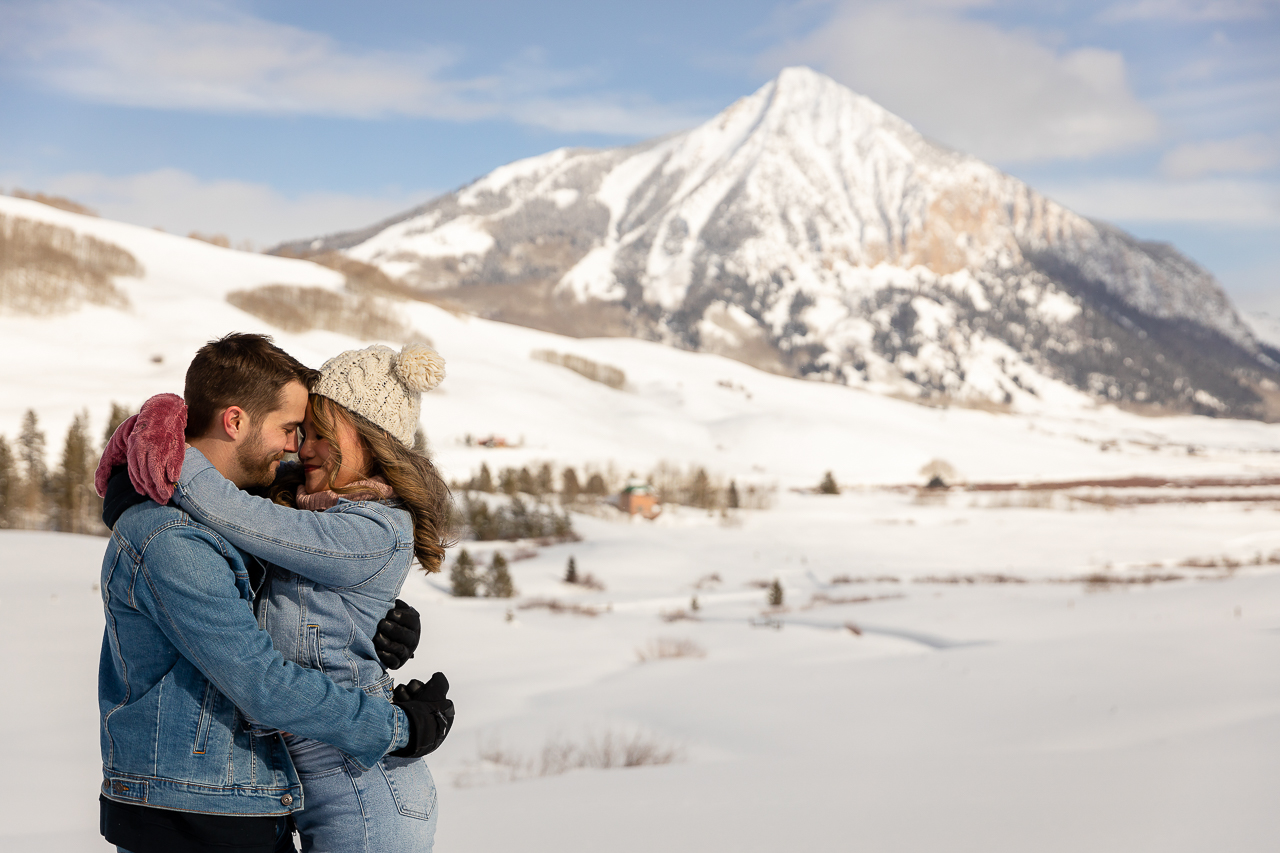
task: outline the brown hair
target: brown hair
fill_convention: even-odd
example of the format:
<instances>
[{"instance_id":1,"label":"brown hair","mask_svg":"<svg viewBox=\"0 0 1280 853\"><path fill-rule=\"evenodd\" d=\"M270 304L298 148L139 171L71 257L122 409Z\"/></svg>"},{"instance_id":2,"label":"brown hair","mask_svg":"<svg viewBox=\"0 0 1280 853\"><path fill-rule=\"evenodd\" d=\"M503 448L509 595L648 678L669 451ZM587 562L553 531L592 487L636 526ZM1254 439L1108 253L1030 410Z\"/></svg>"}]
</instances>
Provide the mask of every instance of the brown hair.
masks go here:
<instances>
[{"instance_id":1,"label":"brown hair","mask_svg":"<svg viewBox=\"0 0 1280 853\"><path fill-rule=\"evenodd\" d=\"M445 549L452 545L452 500L449 488L429 457L408 448L384 429L326 397L314 393L310 397L312 420L318 437L329 441L332 464L326 488L340 494L363 491L359 485L336 487L332 484L343 462L335 428L340 418L351 425L370 454L372 465L365 477L382 476L411 515L414 529L414 552L423 569L430 573L439 571L445 556ZM269 492L269 497L278 504L296 507L296 490L303 480L303 472L295 465L278 477Z\"/></svg>"},{"instance_id":2,"label":"brown hair","mask_svg":"<svg viewBox=\"0 0 1280 853\"><path fill-rule=\"evenodd\" d=\"M242 408L254 422L279 405L283 388L291 382L300 382L310 390L319 379L319 372L305 366L273 344L271 337L259 334L231 333L219 339L206 343L195 355L186 373L184 395L188 408L186 435L190 439L203 435L213 426L218 414L232 405Z\"/></svg>"}]
</instances>

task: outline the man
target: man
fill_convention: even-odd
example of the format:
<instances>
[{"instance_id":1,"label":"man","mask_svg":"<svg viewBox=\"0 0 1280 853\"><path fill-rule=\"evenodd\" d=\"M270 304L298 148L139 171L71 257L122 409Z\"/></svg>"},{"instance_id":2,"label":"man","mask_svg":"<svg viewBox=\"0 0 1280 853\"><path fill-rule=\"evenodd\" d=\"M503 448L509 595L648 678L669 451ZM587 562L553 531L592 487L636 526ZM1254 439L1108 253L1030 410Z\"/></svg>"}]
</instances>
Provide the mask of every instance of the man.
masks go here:
<instances>
[{"instance_id":1,"label":"man","mask_svg":"<svg viewBox=\"0 0 1280 853\"><path fill-rule=\"evenodd\" d=\"M452 719L443 676L433 677L434 690L413 682L398 690L396 704L336 685L322 673L285 662L255 620L251 601L266 572L256 561L177 509L135 495L124 467L115 470L106 491L104 519L114 531L103 562L101 585L107 619L98 678L104 779L100 797L103 836L127 853L230 853L269 853L294 850L286 816L304 806L301 787L279 732L285 731L333 744L366 769L386 754L420 756L440 745ZM259 335L231 334L199 350L186 375L187 438L223 475L241 488L269 485L284 454L296 450L296 436L316 374Z\"/></svg>"}]
</instances>

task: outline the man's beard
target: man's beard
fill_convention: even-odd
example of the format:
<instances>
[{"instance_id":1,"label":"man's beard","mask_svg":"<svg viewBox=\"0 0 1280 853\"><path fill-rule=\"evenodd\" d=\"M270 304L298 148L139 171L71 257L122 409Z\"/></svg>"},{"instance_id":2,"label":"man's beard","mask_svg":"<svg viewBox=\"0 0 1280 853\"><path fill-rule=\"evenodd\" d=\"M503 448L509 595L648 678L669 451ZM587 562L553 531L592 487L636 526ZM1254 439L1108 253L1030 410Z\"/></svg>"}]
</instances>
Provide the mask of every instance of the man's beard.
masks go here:
<instances>
[{"instance_id":1,"label":"man's beard","mask_svg":"<svg viewBox=\"0 0 1280 853\"><path fill-rule=\"evenodd\" d=\"M271 465L283 458L283 452L265 454L265 442L260 429L239 446L236 451L236 461L242 473L242 487L270 486L276 477Z\"/></svg>"}]
</instances>

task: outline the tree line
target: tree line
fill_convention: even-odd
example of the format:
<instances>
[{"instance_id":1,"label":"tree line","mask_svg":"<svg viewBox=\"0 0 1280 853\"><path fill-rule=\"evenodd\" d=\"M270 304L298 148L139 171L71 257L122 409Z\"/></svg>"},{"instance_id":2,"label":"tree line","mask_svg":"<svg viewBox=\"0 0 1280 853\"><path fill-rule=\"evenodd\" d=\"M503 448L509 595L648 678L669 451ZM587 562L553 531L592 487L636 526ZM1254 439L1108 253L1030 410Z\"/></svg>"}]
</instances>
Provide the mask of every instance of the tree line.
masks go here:
<instances>
[{"instance_id":1,"label":"tree line","mask_svg":"<svg viewBox=\"0 0 1280 853\"><path fill-rule=\"evenodd\" d=\"M104 535L109 533L101 521L102 502L95 492L94 475L102 450L118 426L134 412L127 407L112 402L108 422L99 442L91 435L88 410L77 413L68 427L57 466L49 470L47 439L34 410L28 409L23 417L19 433L12 443L0 434L0 529L47 530Z\"/></svg>"}]
</instances>

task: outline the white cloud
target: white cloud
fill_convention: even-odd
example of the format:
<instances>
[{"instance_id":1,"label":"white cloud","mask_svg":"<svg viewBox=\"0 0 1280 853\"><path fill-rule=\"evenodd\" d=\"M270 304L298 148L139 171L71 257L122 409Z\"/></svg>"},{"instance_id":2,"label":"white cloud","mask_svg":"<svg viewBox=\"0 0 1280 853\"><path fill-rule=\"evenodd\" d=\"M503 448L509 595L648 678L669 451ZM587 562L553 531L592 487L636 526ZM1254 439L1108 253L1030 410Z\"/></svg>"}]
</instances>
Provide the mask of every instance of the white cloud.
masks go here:
<instances>
[{"instance_id":1,"label":"white cloud","mask_svg":"<svg viewBox=\"0 0 1280 853\"><path fill-rule=\"evenodd\" d=\"M1112 222L1174 222L1266 227L1280 227L1280 183L1226 179L1206 179L1190 181L1164 181L1153 179L1111 179L1058 184L1042 183L1038 188L1041 192L1080 214Z\"/></svg>"},{"instance_id":2,"label":"white cloud","mask_svg":"<svg viewBox=\"0 0 1280 853\"><path fill-rule=\"evenodd\" d=\"M990 160L1010 162L1081 158L1132 147L1156 138L1158 119L1130 90L1123 57L1117 52L1090 47L1057 53L1028 33L1006 31L992 24L962 18L963 3L862 3L849 1L841 4L828 22L805 37L766 54L763 61L772 67L797 63L812 64L916 125L921 131L953 147Z\"/></svg>"},{"instance_id":3,"label":"white cloud","mask_svg":"<svg viewBox=\"0 0 1280 853\"><path fill-rule=\"evenodd\" d=\"M612 95L564 96L561 91L579 82L577 73L547 70L537 57L518 57L495 74L468 79L450 79L445 72L459 57L443 47L413 52L350 49L327 35L258 18L213 0L166 5L148 1L119 6L96 0L59 0L8 12L0 49L19 61L21 72L54 89L92 101L143 107L243 113L330 115L361 118L400 115L458 121L503 118L551 129L623 134L658 134L695 124L700 118L684 110Z\"/></svg>"},{"instance_id":4,"label":"white cloud","mask_svg":"<svg viewBox=\"0 0 1280 853\"><path fill-rule=\"evenodd\" d=\"M1104 10L1099 17L1106 22L1150 21L1196 22L1220 22L1264 19L1280 10L1280 2L1276 0L1133 0L1116 4Z\"/></svg>"},{"instance_id":5,"label":"white cloud","mask_svg":"<svg viewBox=\"0 0 1280 853\"><path fill-rule=\"evenodd\" d=\"M257 248L266 248L288 239L299 239L363 227L428 200L436 193L426 190L374 196L360 196L317 191L289 197L266 185L234 180L204 181L179 169L163 169L145 173L115 177L89 173L69 174L43 180L17 175L4 176L5 186L20 186L70 198L94 209L103 217L150 227L159 226L172 233L225 234L237 243L248 238Z\"/></svg>"},{"instance_id":6,"label":"white cloud","mask_svg":"<svg viewBox=\"0 0 1280 853\"><path fill-rule=\"evenodd\" d=\"M1161 170L1170 177L1179 179L1196 178L1210 174L1246 174L1264 171L1280 164L1280 138L1261 134L1252 134L1235 138L1182 144L1169 151L1162 159Z\"/></svg>"}]
</instances>

